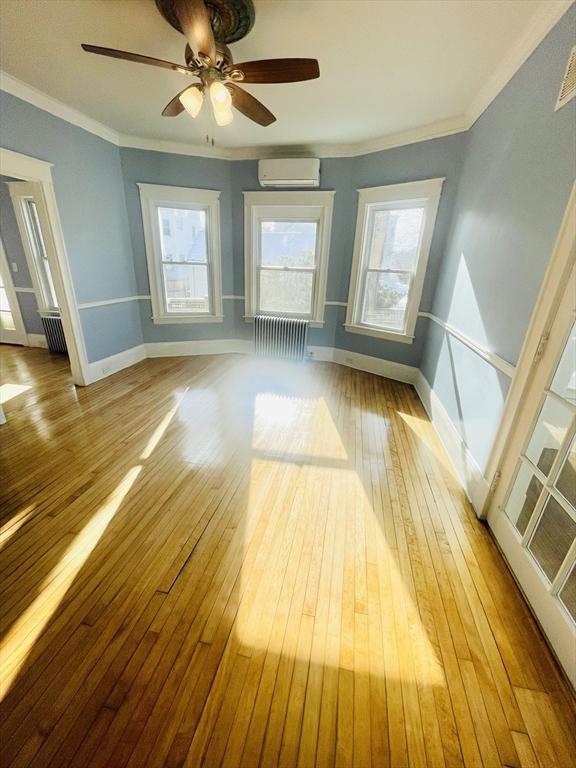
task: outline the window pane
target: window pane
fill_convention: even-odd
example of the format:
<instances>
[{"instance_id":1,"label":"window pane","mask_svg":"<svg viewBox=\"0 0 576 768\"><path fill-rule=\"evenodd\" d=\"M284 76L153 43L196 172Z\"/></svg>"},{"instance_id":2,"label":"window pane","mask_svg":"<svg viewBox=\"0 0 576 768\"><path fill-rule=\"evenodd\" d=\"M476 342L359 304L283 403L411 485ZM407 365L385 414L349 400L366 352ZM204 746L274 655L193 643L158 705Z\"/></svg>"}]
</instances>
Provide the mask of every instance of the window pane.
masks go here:
<instances>
[{"instance_id":1,"label":"window pane","mask_svg":"<svg viewBox=\"0 0 576 768\"><path fill-rule=\"evenodd\" d=\"M552 496L548 501L540 518L530 541L529 548L549 580L553 581L576 535L576 524Z\"/></svg>"},{"instance_id":2,"label":"window pane","mask_svg":"<svg viewBox=\"0 0 576 768\"><path fill-rule=\"evenodd\" d=\"M294 268L303 267L314 268L315 262L317 227L317 222L292 222L261 221L261 262L263 266L282 266Z\"/></svg>"},{"instance_id":3,"label":"window pane","mask_svg":"<svg viewBox=\"0 0 576 768\"><path fill-rule=\"evenodd\" d=\"M374 326L400 331L404 328L406 304L410 283L410 274L367 272L362 317L362 323Z\"/></svg>"},{"instance_id":4,"label":"window pane","mask_svg":"<svg viewBox=\"0 0 576 768\"><path fill-rule=\"evenodd\" d=\"M572 419L572 414L569 408L557 399L547 396L539 415L525 455L547 476Z\"/></svg>"},{"instance_id":5,"label":"window pane","mask_svg":"<svg viewBox=\"0 0 576 768\"><path fill-rule=\"evenodd\" d=\"M173 313L208 313L210 309L208 286L208 270L206 265L176 265L164 264L163 269L165 285L166 303L167 311Z\"/></svg>"},{"instance_id":6,"label":"window pane","mask_svg":"<svg viewBox=\"0 0 576 768\"><path fill-rule=\"evenodd\" d=\"M368 267L378 269L393 269L415 271L421 232L424 219L424 208L413 208L411 209L385 210L376 210L373 214L371 224L371 235L369 249Z\"/></svg>"},{"instance_id":7,"label":"window pane","mask_svg":"<svg viewBox=\"0 0 576 768\"><path fill-rule=\"evenodd\" d=\"M26 206L27 220L30 237L30 243L34 258L42 285L42 291L46 302L49 308L58 309L58 303L54 286L38 215L36 203L31 199L26 199Z\"/></svg>"},{"instance_id":8,"label":"window pane","mask_svg":"<svg viewBox=\"0 0 576 768\"><path fill-rule=\"evenodd\" d=\"M559 594L561 600L571 615L573 620L576 621L576 567L573 567L571 572L566 581Z\"/></svg>"},{"instance_id":9,"label":"window pane","mask_svg":"<svg viewBox=\"0 0 576 768\"><path fill-rule=\"evenodd\" d=\"M194 210L178 208L169 208L159 207L158 212L160 228L162 259L164 261L207 262L206 212L202 210Z\"/></svg>"},{"instance_id":10,"label":"window pane","mask_svg":"<svg viewBox=\"0 0 576 768\"><path fill-rule=\"evenodd\" d=\"M522 536L525 532L543 487L542 485L526 464L521 464L508 499L506 507L506 514Z\"/></svg>"},{"instance_id":11,"label":"window pane","mask_svg":"<svg viewBox=\"0 0 576 768\"><path fill-rule=\"evenodd\" d=\"M312 309L313 272L304 272L262 269L260 273L260 310L278 313L310 314Z\"/></svg>"},{"instance_id":12,"label":"window pane","mask_svg":"<svg viewBox=\"0 0 576 768\"><path fill-rule=\"evenodd\" d=\"M551 386L551 390L573 403L576 403L576 323L572 328L562 356L560 360Z\"/></svg>"},{"instance_id":13,"label":"window pane","mask_svg":"<svg viewBox=\"0 0 576 768\"><path fill-rule=\"evenodd\" d=\"M556 482L556 488L576 510L576 437L572 443L568 455L565 460Z\"/></svg>"}]
</instances>

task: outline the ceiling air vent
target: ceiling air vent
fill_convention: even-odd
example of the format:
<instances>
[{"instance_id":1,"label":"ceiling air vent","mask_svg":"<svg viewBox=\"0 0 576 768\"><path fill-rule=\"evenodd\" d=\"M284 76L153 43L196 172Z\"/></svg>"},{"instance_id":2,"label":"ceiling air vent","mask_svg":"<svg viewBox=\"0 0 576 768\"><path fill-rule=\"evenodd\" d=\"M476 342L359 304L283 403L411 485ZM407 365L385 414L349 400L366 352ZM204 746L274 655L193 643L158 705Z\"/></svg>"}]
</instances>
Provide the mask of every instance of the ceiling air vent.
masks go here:
<instances>
[{"instance_id":1,"label":"ceiling air vent","mask_svg":"<svg viewBox=\"0 0 576 768\"><path fill-rule=\"evenodd\" d=\"M574 46L571 51L557 101L555 110L559 109L569 102L576 95L576 46Z\"/></svg>"}]
</instances>

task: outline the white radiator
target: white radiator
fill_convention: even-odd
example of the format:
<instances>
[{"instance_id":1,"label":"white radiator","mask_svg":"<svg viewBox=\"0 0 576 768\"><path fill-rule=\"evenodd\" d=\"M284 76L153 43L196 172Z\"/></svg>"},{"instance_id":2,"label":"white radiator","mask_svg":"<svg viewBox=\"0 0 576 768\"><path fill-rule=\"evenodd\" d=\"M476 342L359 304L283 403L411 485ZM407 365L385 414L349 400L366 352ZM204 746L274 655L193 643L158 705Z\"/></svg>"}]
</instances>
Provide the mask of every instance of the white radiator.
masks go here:
<instances>
[{"instance_id":1,"label":"white radiator","mask_svg":"<svg viewBox=\"0 0 576 768\"><path fill-rule=\"evenodd\" d=\"M305 357L307 344L308 320L295 318L257 315L254 320L254 338L255 354L262 356L296 360L303 360Z\"/></svg>"},{"instance_id":2,"label":"white radiator","mask_svg":"<svg viewBox=\"0 0 576 768\"><path fill-rule=\"evenodd\" d=\"M58 314L41 314L41 318L47 342L48 348L50 352L67 353L67 347L61 319Z\"/></svg>"}]
</instances>

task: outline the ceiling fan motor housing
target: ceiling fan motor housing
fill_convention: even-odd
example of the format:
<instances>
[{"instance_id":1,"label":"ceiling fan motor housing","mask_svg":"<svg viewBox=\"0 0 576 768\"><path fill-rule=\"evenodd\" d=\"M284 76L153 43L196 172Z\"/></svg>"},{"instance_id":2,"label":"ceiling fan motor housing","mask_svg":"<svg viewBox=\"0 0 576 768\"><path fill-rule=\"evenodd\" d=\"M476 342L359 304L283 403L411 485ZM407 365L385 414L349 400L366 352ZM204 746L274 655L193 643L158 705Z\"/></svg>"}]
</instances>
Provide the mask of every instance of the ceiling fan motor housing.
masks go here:
<instances>
[{"instance_id":1,"label":"ceiling fan motor housing","mask_svg":"<svg viewBox=\"0 0 576 768\"><path fill-rule=\"evenodd\" d=\"M215 40L219 43L227 44L236 42L246 36L253 27L255 16L253 0L205 0L205 4L210 14L212 27ZM167 22L177 30L183 32L175 10L176 0L155 0L158 9Z\"/></svg>"},{"instance_id":2,"label":"ceiling fan motor housing","mask_svg":"<svg viewBox=\"0 0 576 768\"><path fill-rule=\"evenodd\" d=\"M216 41L216 57L219 68L221 69L233 63L233 58L232 53L226 44ZM184 56L186 63L189 67L195 68L198 66L192 50L189 44L186 44Z\"/></svg>"}]
</instances>

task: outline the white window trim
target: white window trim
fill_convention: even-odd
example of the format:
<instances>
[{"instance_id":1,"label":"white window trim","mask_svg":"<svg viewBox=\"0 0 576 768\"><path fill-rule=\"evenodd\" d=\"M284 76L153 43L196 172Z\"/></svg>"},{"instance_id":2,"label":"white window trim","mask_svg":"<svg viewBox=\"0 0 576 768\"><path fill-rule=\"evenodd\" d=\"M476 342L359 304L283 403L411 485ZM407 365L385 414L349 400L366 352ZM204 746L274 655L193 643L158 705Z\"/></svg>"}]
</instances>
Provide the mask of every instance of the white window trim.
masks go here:
<instances>
[{"instance_id":1,"label":"white window trim","mask_svg":"<svg viewBox=\"0 0 576 768\"><path fill-rule=\"evenodd\" d=\"M413 343L415 330L429 254L444 177L427 180L369 188L359 189L357 221L345 327L346 331L404 343ZM417 265L410 291L406 311L406 321L404 331L397 332L391 329L385 329L363 324L359 321L363 298L361 294L364 250L368 234L367 227L371 210L382 205L402 205L407 203L422 204L425 209L425 219Z\"/></svg>"},{"instance_id":2,"label":"white window trim","mask_svg":"<svg viewBox=\"0 0 576 768\"><path fill-rule=\"evenodd\" d=\"M254 237L259 235L258 221L263 218L275 217L274 208L284 207L303 209L303 220L310 220L310 209L317 209L318 235L317 257L318 261L315 278L312 311L308 319L312 327L322 327L324 323L324 312L332 223L334 191L291 192L244 192L244 220L245 238L244 249L245 271L245 320L252 320L256 313L257 289L257 271L254 259ZM286 313L272 313L266 313L286 316ZM300 313L294 317L304 317Z\"/></svg>"},{"instance_id":3,"label":"white window trim","mask_svg":"<svg viewBox=\"0 0 576 768\"><path fill-rule=\"evenodd\" d=\"M152 308L154 324L214 323L223 321L219 205L220 191L211 190L138 183L141 204ZM161 258L160 235L157 223L157 208L161 206L170 207L179 205L207 209L207 223L208 267L211 296L211 312L206 314L168 313L165 308Z\"/></svg>"}]
</instances>

